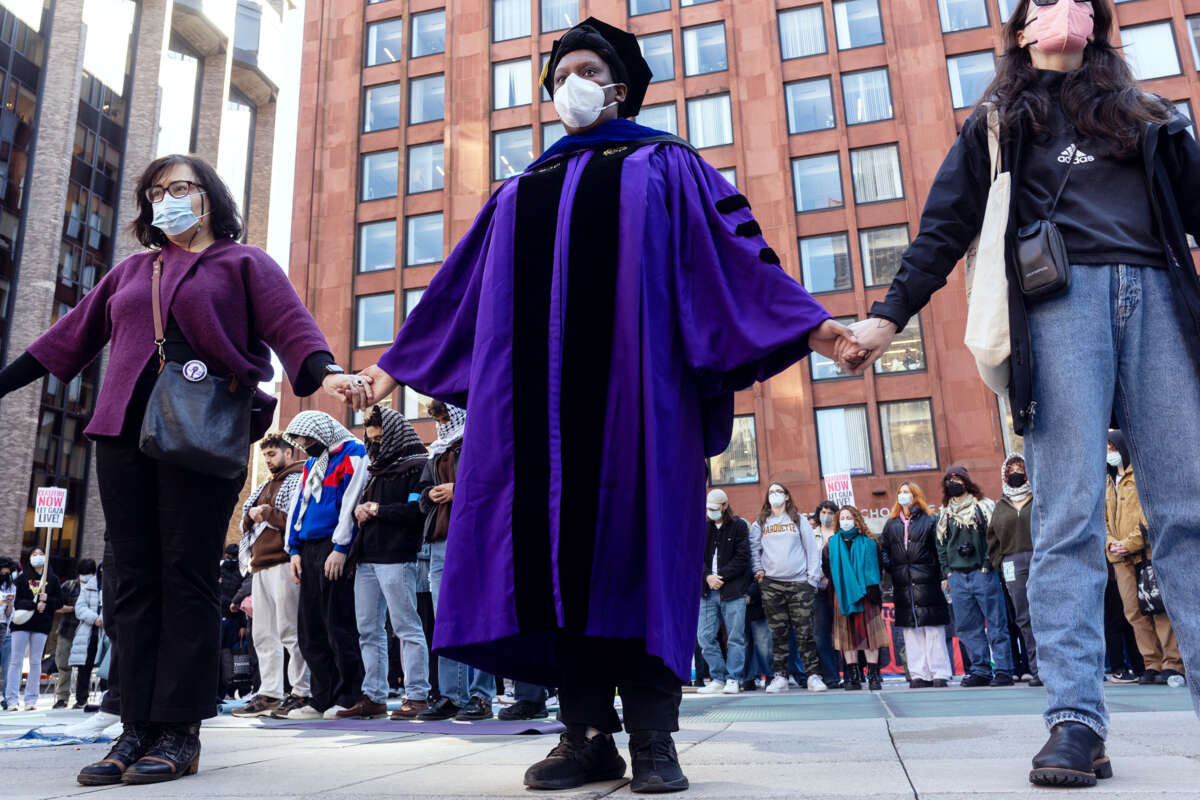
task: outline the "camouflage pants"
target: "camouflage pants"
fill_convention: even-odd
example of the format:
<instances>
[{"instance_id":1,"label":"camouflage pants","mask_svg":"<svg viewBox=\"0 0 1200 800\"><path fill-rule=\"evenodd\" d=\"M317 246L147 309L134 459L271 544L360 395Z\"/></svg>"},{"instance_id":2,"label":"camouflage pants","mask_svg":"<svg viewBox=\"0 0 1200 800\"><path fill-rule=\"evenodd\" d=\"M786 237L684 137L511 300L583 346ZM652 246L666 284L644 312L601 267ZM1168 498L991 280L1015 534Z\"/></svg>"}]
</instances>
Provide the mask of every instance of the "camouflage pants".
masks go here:
<instances>
[{"instance_id":1,"label":"camouflage pants","mask_svg":"<svg viewBox=\"0 0 1200 800\"><path fill-rule=\"evenodd\" d=\"M789 652L789 624L795 632L797 646L807 675L820 674L820 661L814 638L814 605L815 589L806 582L790 582L764 577L760 583L763 607L772 637L773 647L772 669L775 674L788 675L787 664Z\"/></svg>"}]
</instances>

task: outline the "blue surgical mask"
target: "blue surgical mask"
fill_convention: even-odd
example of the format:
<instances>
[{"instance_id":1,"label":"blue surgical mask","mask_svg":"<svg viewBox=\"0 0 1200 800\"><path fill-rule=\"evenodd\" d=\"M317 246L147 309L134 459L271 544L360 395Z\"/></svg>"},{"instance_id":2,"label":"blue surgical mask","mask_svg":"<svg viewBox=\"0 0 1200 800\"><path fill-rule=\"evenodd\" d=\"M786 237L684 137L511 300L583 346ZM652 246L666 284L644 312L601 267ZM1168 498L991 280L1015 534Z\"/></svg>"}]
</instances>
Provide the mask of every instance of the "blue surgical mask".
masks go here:
<instances>
[{"instance_id":1,"label":"blue surgical mask","mask_svg":"<svg viewBox=\"0 0 1200 800\"><path fill-rule=\"evenodd\" d=\"M30 558L30 563L32 567L36 568L40 568L44 565L45 561L45 557L42 555L35 555Z\"/></svg>"},{"instance_id":2,"label":"blue surgical mask","mask_svg":"<svg viewBox=\"0 0 1200 800\"><path fill-rule=\"evenodd\" d=\"M178 235L188 230L198 223L200 218L193 212L190 194L180 198L174 197L168 193L164 195L162 200L152 204L153 212L152 224L168 235ZM200 216L208 216L207 212Z\"/></svg>"}]
</instances>

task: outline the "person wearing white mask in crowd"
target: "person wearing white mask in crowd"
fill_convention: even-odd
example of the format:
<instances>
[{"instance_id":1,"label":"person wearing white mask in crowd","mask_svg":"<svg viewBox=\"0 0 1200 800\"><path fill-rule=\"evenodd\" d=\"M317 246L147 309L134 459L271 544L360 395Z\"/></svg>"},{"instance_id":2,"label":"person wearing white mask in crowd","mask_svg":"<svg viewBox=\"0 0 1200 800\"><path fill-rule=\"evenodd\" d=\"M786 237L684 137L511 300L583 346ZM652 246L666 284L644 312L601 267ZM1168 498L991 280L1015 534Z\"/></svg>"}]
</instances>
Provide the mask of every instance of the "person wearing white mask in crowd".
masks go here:
<instances>
[{"instance_id":1,"label":"person wearing white mask in crowd","mask_svg":"<svg viewBox=\"0 0 1200 800\"><path fill-rule=\"evenodd\" d=\"M787 692L788 686L789 627L794 631L807 678L807 686L810 691L825 691L827 687L820 674L820 660L814 638L813 612L815 593L821 584L820 553L812 528L806 516L799 513L787 488L780 483L772 483L758 516L750 530L750 554L755 580L759 582L773 645L772 667L774 675L766 691L770 693Z\"/></svg>"},{"instance_id":2,"label":"person wearing white mask in crowd","mask_svg":"<svg viewBox=\"0 0 1200 800\"><path fill-rule=\"evenodd\" d=\"M829 582L822 573L819 589L814 599L814 636L821 662L823 680L830 689L842 688L840 672L843 658L834 645L832 637L834 616L831 593L827 591ZM837 533L838 529L837 517L839 509L836 503L826 499L819 503L813 515L815 520L814 534L819 550L822 550Z\"/></svg>"},{"instance_id":3,"label":"person wearing white mask in crowd","mask_svg":"<svg viewBox=\"0 0 1200 800\"><path fill-rule=\"evenodd\" d=\"M747 522L735 515L723 490L714 488L707 497L707 528L698 638L702 653L713 680L698 691L704 694L724 693L733 695L739 692L744 670L746 651L745 641L747 604L745 596L751 575ZM727 657L722 656L717 634L723 620L727 634Z\"/></svg>"}]
</instances>

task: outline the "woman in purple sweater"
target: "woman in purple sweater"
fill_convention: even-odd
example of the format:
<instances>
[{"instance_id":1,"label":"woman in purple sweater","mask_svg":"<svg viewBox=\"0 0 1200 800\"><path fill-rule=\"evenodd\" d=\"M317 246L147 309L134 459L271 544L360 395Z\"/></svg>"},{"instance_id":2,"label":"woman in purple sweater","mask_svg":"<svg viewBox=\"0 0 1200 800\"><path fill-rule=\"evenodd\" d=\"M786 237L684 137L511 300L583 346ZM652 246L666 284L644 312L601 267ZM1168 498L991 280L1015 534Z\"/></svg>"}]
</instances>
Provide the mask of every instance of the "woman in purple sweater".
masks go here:
<instances>
[{"instance_id":1,"label":"woman in purple sweater","mask_svg":"<svg viewBox=\"0 0 1200 800\"><path fill-rule=\"evenodd\" d=\"M138 179L133 233L147 249L118 263L85 297L0 374L0 397L50 374L68 383L111 344L107 370L86 435L95 441L98 484L113 555L114 592L105 598L107 627L122 657L117 664L124 730L105 759L82 769L78 781L88 785L159 782L194 773L198 767L200 721L217 714L219 602L218 569L226 528L245 476L217 477L148 457L139 448L139 430L161 365L152 310L152 268L161 256L162 352L167 362L200 362L212 376L234 377L239 386L253 387L272 376L269 347L279 356L296 394L304 397L321 388L336 396L352 395L357 387L335 363L325 339L279 266L260 249L239 243L243 227L230 192L209 164L193 156L171 155L152 162ZM269 425L276 401L258 390L251 403L251 440L259 438Z\"/></svg>"}]
</instances>

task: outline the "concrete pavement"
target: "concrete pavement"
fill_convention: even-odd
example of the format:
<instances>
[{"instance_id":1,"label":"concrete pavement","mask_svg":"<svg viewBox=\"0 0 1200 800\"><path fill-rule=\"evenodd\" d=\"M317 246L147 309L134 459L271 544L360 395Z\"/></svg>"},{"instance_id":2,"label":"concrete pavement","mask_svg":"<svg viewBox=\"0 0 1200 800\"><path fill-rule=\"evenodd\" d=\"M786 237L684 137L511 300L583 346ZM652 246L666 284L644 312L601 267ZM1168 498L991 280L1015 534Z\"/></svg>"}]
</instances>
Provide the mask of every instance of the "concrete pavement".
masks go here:
<instances>
[{"instance_id":1,"label":"concrete pavement","mask_svg":"<svg viewBox=\"0 0 1200 800\"><path fill-rule=\"evenodd\" d=\"M1021 686L1003 689L910 690L891 686L881 693L832 691L818 696L795 690L787 695L685 696L678 742L681 760L694 788L680 798L784 798L902 800L956 800L960 798L1035 798L1081 794L1130 800L1200 798L1200 728L1185 689L1115 685L1107 691L1114 718L1110 747L1116 777L1090 790L1038 790L1026 783L1030 757L1045 740L1039 714L1044 692ZM107 744L5 750L0 742L0 799L19 800L97 795L102 798L291 798L307 800L342 798L528 798L542 796L522 789L523 769L546 754L556 741L552 736L432 735L403 731L383 720L358 731L332 731L224 717L205 723L199 776L155 787L85 788L73 782L78 768L105 755ZM79 719L80 711L0 715L0 740L39 724L47 729ZM625 781L570 792L548 793L550 797L593 798L630 795Z\"/></svg>"}]
</instances>

